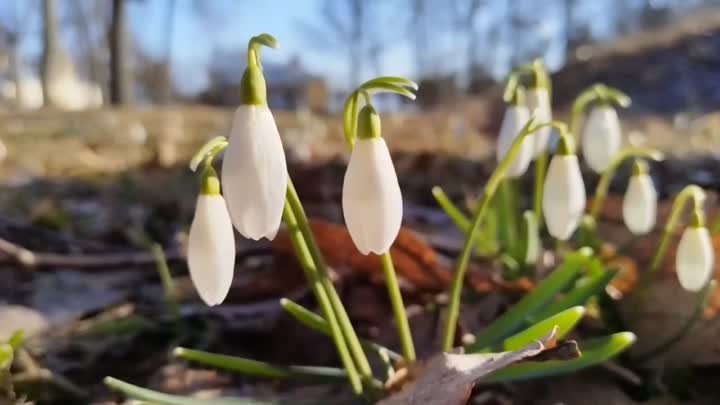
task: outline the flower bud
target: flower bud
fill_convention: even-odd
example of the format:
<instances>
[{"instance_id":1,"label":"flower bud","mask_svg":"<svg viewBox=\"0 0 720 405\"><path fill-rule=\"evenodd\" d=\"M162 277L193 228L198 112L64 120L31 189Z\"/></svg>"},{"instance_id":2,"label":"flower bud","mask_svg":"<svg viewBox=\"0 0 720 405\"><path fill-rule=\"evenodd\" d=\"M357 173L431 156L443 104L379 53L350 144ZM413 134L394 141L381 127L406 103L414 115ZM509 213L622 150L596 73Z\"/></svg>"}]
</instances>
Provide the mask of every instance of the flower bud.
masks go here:
<instances>
[{"instance_id":1,"label":"flower bud","mask_svg":"<svg viewBox=\"0 0 720 405\"><path fill-rule=\"evenodd\" d=\"M535 87L527 90L526 95L526 103L531 114L534 114L536 124L549 124L552 120L552 112L549 92L547 88L543 87ZM535 159L547 150L549 139L552 129L551 127L543 127L533 134L534 141L533 156Z\"/></svg>"},{"instance_id":2,"label":"flower bud","mask_svg":"<svg viewBox=\"0 0 720 405\"><path fill-rule=\"evenodd\" d=\"M544 185L542 206L544 218L549 232L552 236L560 240L568 240L576 229L581 219L586 203L586 197L584 184L577 156L571 153L569 154L558 154L554 155L549 165Z\"/></svg>"},{"instance_id":3,"label":"flower bud","mask_svg":"<svg viewBox=\"0 0 720 405\"><path fill-rule=\"evenodd\" d=\"M195 214L189 233L187 258L191 278L200 296L207 305L212 306L220 304L225 298L232 284L236 252L233 229L224 198L219 193L219 184L211 168L211 176L205 177L201 194L198 196Z\"/></svg>"},{"instance_id":4,"label":"flower bud","mask_svg":"<svg viewBox=\"0 0 720 405\"><path fill-rule=\"evenodd\" d=\"M605 171L612 161L614 157L620 149L622 141L622 134L619 119L616 111L611 105L600 105L593 108L589 114L582 136L582 153L589 167L599 174Z\"/></svg>"},{"instance_id":5,"label":"flower bud","mask_svg":"<svg viewBox=\"0 0 720 405\"><path fill-rule=\"evenodd\" d=\"M509 105L504 114L499 134L496 148L497 160L499 162L505 157L516 138L529 119L529 111L526 106L518 105ZM523 141L523 147L509 167L506 175L511 178L515 178L523 175L526 171L532 158L534 145L533 138L526 137Z\"/></svg>"},{"instance_id":6,"label":"flower bud","mask_svg":"<svg viewBox=\"0 0 720 405\"><path fill-rule=\"evenodd\" d=\"M623 216L625 224L632 233L636 235L642 235L651 231L654 226L656 221L657 203L657 194L652 179L647 173L646 165L638 162L633 174L630 178L623 202Z\"/></svg>"},{"instance_id":7,"label":"flower bud","mask_svg":"<svg viewBox=\"0 0 720 405\"><path fill-rule=\"evenodd\" d=\"M360 252L364 254L374 253L381 254L388 252L399 232L402 219L402 197L396 173L386 142L380 135L380 120L372 106L367 105L360 111L358 123L358 138L353 149L344 179L342 195L343 213L346 225L353 241Z\"/></svg>"},{"instance_id":8,"label":"flower bud","mask_svg":"<svg viewBox=\"0 0 720 405\"><path fill-rule=\"evenodd\" d=\"M714 268L714 254L713 247L710 235L706 227L696 221L695 223L685 229L678 245L676 253L676 270L679 282L684 289L688 291L698 291L702 289L711 278ZM695 214L697 219L697 211Z\"/></svg>"}]
</instances>

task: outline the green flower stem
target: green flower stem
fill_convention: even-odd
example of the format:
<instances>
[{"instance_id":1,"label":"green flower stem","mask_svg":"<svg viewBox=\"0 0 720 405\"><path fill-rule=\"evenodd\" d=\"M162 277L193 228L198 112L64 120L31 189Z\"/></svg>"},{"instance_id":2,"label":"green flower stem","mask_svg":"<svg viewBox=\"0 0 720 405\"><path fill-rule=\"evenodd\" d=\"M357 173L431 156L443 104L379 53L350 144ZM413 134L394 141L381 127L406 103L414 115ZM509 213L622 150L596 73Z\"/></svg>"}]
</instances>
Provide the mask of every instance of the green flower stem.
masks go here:
<instances>
[{"instance_id":1,"label":"green flower stem","mask_svg":"<svg viewBox=\"0 0 720 405\"><path fill-rule=\"evenodd\" d=\"M280 303L284 310L299 322L308 328L326 335L331 336L331 331L328 323L324 318L304 307L286 298L281 298ZM388 357L394 361L402 360L403 356L385 347L373 342L361 339L361 343L367 350L375 352L379 356Z\"/></svg>"},{"instance_id":2,"label":"green flower stem","mask_svg":"<svg viewBox=\"0 0 720 405\"><path fill-rule=\"evenodd\" d=\"M693 327L701 317L704 311L707 307L714 292L716 287L716 281L712 280L698 295L698 300L692 313L675 334L672 335L667 339L650 350L637 356L634 360L641 363L645 363L658 355L666 352L675 345L681 341L691 332Z\"/></svg>"},{"instance_id":3,"label":"green flower stem","mask_svg":"<svg viewBox=\"0 0 720 405\"><path fill-rule=\"evenodd\" d=\"M538 227L542 228L544 219L542 211L542 204L545 178L549 159L549 155L547 151L544 151L535 162L534 190L533 199L533 212L538 222Z\"/></svg>"},{"instance_id":4,"label":"green flower stem","mask_svg":"<svg viewBox=\"0 0 720 405\"><path fill-rule=\"evenodd\" d=\"M628 148L619 152L614 158L606 170L601 176L595 191L590 215L596 223L605 201L609 190L610 184L619 167L628 159L643 158L659 161L663 159L663 154L657 150L646 148Z\"/></svg>"},{"instance_id":5,"label":"green flower stem","mask_svg":"<svg viewBox=\"0 0 720 405\"><path fill-rule=\"evenodd\" d=\"M411 363L415 362L416 358L415 350L407 316L394 267L390 253L386 253L380 256L387 289L389 295L402 348L403 355L406 362Z\"/></svg>"},{"instance_id":6,"label":"green flower stem","mask_svg":"<svg viewBox=\"0 0 720 405\"><path fill-rule=\"evenodd\" d=\"M337 292L329 276L326 264L312 233L308 220L291 179L288 183L286 203L292 213L295 220L296 227L304 241L316 274L322 288L326 291L331 310L337 318L337 321L361 376L366 379L372 378L372 372L369 363L347 313ZM323 313L324 317L329 320L327 313Z\"/></svg>"},{"instance_id":7,"label":"green flower stem","mask_svg":"<svg viewBox=\"0 0 720 405\"><path fill-rule=\"evenodd\" d=\"M529 361L513 365L498 371L480 381L484 384L507 382L532 379L572 373L585 368L601 364L622 352L635 342L636 336L630 332L621 332L609 336L588 341L581 345L582 355L578 358L570 360L554 360L539 362Z\"/></svg>"},{"instance_id":8,"label":"green flower stem","mask_svg":"<svg viewBox=\"0 0 720 405\"><path fill-rule=\"evenodd\" d=\"M336 315L327 292L323 285L318 267L311 254L298 222L287 197L283 213L283 220L287 227L289 235L296 252L299 261L320 308L329 326L332 338L353 390L357 394L361 394L363 390L361 379Z\"/></svg>"},{"instance_id":9,"label":"green flower stem","mask_svg":"<svg viewBox=\"0 0 720 405\"><path fill-rule=\"evenodd\" d=\"M450 293L450 297L442 347L444 351L450 351L453 347L459 315L461 295L467 268L469 264L470 257L478 235L479 227L484 215L492 201L501 182L505 177L510 166L520 152L524 139L535 131L533 116L521 131L519 135L514 141L509 151L492 174L485 187L484 192L478 207L472 219L469 231L464 243L460 257L457 263Z\"/></svg>"},{"instance_id":10,"label":"green flower stem","mask_svg":"<svg viewBox=\"0 0 720 405\"><path fill-rule=\"evenodd\" d=\"M205 160L206 162L208 159L211 164L215 156L227 147L228 141L226 137L222 136L218 136L213 138L200 147L196 153L193 156L189 164L189 166L192 171L196 171L200 164Z\"/></svg>"},{"instance_id":11,"label":"green flower stem","mask_svg":"<svg viewBox=\"0 0 720 405\"><path fill-rule=\"evenodd\" d=\"M594 102L601 101L607 103L612 103L624 108L630 106L632 100L624 93L617 89L606 86L602 84L595 84L578 95L578 97L574 100L571 111L570 132L575 138L579 137L579 127L581 118L587 106Z\"/></svg>"},{"instance_id":12,"label":"green flower stem","mask_svg":"<svg viewBox=\"0 0 720 405\"><path fill-rule=\"evenodd\" d=\"M650 282L662 265L668 248L671 236L684 211L686 205L689 199L693 199L695 208L701 207L705 198L705 193L703 189L695 185L688 185L676 197L673 204L670 215L665 225L661 239L655 255L651 263L649 271L647 274L647 282Z\"/></svg>"},{"instance_id":13,"label":"green flower stem","mask_svg":"<svg viewBox=\"0 0 720 405\"><path fill-rule=\"evenodd\" d=\"M497 204L500 232L500 236L505 252L519 262L524 264L525 259L517 256L521 253L518 250L519 236L519 227L516 195L513 188L514 184L512 179L504 179L499 186L498 195L498 206Z\"/></svg>"},{"instance_id":14,"label":"green flower stem","mask_svg":"<svg viewBox=\"0 0 720 405\"><path fill-rule=\"evenodd\" d=\"M441 187L435 185L432 189L432 193L437 203L445 213L452 221L463 233L468 234L470 229L470 220L448 197ZM478 235L477 240L477 250L479 255L486 257L491 257L497 255L498 249L495 232L489 232L485 229L488 234L482 235ZM488 218L494 217L491 213ZM486 222L480 225L487 225Z\"/></svg>"},{"instance_id":15,"label":"green flower stem","mask_svg":"<svg viewBox=\"0 0 720 405\"><path fill-rule=\"evenodd\" d=\"M165 300L168 312L173 318L177 319L179 316L179 307L173 278L167 263L166 257L163 248L157 243L153 243L150 247L161 282L165 296Z\"/></svg>"},{"instance_id":16,"label":"green flower stem","mask_svg":"<svg viewBox=\"0 0 720 405\"><path fill-rule=\"evenodd\" d=\"M208 366L249 375L272 378L290 378L309 379L324 382L337 382L338 380L345 381L348 377L345 370L336 368L308 366L280 366L261 361L254 360L241 357L218 354L178 347L173 352L173 356L185 360Z\"/></svg>"}]
</instances>

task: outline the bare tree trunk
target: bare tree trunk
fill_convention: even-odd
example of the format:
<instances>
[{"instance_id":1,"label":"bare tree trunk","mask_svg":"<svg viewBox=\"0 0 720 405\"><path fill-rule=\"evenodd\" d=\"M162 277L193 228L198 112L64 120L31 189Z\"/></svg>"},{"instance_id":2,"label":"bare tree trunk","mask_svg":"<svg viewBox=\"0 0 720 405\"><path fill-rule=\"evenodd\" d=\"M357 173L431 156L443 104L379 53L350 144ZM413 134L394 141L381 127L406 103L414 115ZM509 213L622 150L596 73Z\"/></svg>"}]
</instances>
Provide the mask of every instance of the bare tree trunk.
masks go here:
<instances>
[{"instance_id":1,"label":"bare tree trunk","mask_svg":"<svg viewBox=\"0 0 720 405\"><path fill-rule=\"evenodd\" d=\"M52 83L56 78L61 68L60 66L61 52L59 42L59 29L57 21L55 0L43 0L43 40L42 75L42 86L45 106L54 106L55 104L52 95Z\"/></svg>"},{"instance_id":2,"label":"bare tree trunk","mask_svg":"<svg viewBox=\"0 0 720 405\"><path fill-rule=\"evenodd\" d=\"M110 102L114 105L126 104L130 102L131 78L127 67L128 45L126 27L125 0L113 0L112 5L112 17L110 27L109 39L110 55Z\"/></svg>"}]
</instances>

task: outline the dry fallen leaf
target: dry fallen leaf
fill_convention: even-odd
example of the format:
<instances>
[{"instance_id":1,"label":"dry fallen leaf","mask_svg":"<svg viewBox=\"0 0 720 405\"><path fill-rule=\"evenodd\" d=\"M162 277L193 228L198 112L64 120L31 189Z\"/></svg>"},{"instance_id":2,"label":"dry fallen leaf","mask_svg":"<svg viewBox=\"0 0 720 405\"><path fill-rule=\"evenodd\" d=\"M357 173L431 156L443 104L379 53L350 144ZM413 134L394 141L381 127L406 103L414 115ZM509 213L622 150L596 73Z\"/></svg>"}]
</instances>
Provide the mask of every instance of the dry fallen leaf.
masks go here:
<instances>
[{"instance_id":1,"label":"dry fallen leaf","mask_svg":"<svg viewBox=\"0 0 720 405\"><path fill-rule=\"evenodd\" d=\"M487 354L473 354L441 353L431 358L423 364L412 370L407 374L410 381L403 385L400 390L377 403L377 405L465 405L475 384L485 376L512 364L535 356L550 348L555 346L555 330L541 341L537 341L520 350L507 352Z\"/></svg>"},{"instance_id":2,"label":"dry fallen leaf","mask_svg":"<svg viewBox=\"0 0 720 405\"><path fill-rule=\"evenodd\" d=\"M429 292L437 292L445 290L451 281L451 274L441 267L436 254L432 247L411 231L402 228L391 250L396 271L399 277L403 278L412 288ZM382 282L383 278L380 257L373 254L365 256L357 250L347 230L342 226L319 219L310 219L310 225L320 249L329 265L336 270L347 268L366 274L374 281ZM281 231L272 244L274 251L280 255L291 256L295 254L287 233Z\"/></svg>"}]
</instances>

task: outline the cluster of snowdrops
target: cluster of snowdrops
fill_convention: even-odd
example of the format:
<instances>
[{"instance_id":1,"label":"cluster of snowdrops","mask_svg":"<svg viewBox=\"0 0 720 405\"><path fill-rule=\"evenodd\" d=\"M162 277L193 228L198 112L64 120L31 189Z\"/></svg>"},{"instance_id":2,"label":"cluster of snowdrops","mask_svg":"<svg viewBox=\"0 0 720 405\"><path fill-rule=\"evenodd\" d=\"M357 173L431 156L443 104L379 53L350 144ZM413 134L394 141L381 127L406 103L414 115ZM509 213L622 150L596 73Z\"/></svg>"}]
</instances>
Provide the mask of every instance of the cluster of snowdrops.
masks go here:
<instances>
[{"instance_id":1,"label":"cluster of snowdrops","mask_svg":"<svg viewBox=\"0 0 720 405\"><path fill-rule=\"evenodd\" d=\"M461 340L468 352L494 352L516 349L543 336L552 328L558 339L568 334L585 312L583 306L606 287L616 273L605 268L593 251L599 244L595 224L615 170L630 159L634 168L624 196L623 217L629 231L640 236L655 228L658 198L645 160L661 160L658 152L641 148L623 148L621 127L616 108L628 106L630 100L619 90L598 84L580 94L573 106L571 125L552 120L550 78L541 62L536 61L511 72L504 96L507 105L497 143L498 165L468 217L437 188L433 191L440 205L467 236L457 264L445 314L443 352L455 350ZM261 47L276 47L275 38L264 33L249 40L247 65L241 84L241 104L235 112L229 137L217 137L200 148L190 167L201 172L201 189L189 235L187 257L191 278L201 298L209 305L222 304L232 284L235 261L235 230L248 239L274 238L283 223L317 302L320 315L285 298L280 302L287 312L308 327L331 337L343 369L316 367L281 367L253 360L178 348L174 354L189 361L269 377L285 377L306 374L347 381L357 395L378 399L388 395L387 383L401 370L417 361L413 340L389 249L400 231L403 210L402 195L389 150L383 138L380 118L372 103L372 95L383 91L413 98L417 85L399 77L380 77L364 83L349 95L344 110L344 130L350 157L342 188L342 208L346 227L359 253L379 255L403 352L399 353L358 337L335 288L288 173L282 142L266 97L266 85L260 60ZM557 241L568 241L575 235L575 250L556 253L565 256L560 265L518 304L468 342L456 336L465 273L472 256L479 251L489 217L523 204L514 182L534 166L534 187L531 208L510 213L493 239L500 239L500 253L506 265L524 271L535 267L543 251L542 229ZM650 272L661 266L670 238L687 202L692 200L692 221L682 234L676 257L678 280L687 291L698 291L708 287L715 259L703 212L704 192L696 186L688 186L677 198ZM487 381L504 381L569 372L607 360L629 347L635 338L631 332L619 332L588 345L588 355L559 364L513 366L492 376ZM600 177L590 212L586 213L586 191L574 139L580 139L584 160ZM147 399L147 391L110 378L108 385L140 399ZM366 354L373 353L385 367L381 382ZM214 169L215 158L224 151L221 178Z\"/></svg>"}]
</instances>

